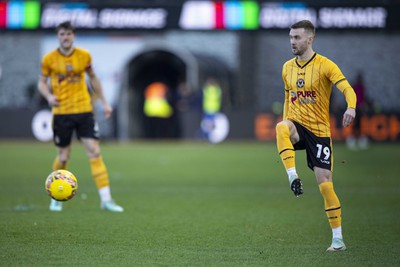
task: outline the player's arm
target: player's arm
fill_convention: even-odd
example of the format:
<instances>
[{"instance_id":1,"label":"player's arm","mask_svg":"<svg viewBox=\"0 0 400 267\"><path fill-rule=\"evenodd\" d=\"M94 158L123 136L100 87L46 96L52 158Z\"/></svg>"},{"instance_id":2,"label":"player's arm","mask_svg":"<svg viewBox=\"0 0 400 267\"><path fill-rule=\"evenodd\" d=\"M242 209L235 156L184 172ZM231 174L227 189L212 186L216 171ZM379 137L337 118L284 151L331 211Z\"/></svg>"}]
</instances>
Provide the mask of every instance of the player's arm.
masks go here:
<instances>
[{"instance_id":1,"label":"player's arm","mask_svg":"<svg viewBox=\"0 0 400 267\"><path fill-rule=\"evenodd\" d=\"M38 85L38 90L43 97L47 100L50 106L59 106L59 103L55 95L53 95L48 84L48 76L41 74L39 78Z\"/></svg>"},{"instance_id":2,"label":"player's arm","mask_svg":"<svg viewBox=\"0 0 400 267\"><path fill-rule=\"evenodd\" d=\"M103 91L101 83L99 79L95 73L94 72L92 68L89 68L88 67L87 72L89 79L90 84L94 92L101 102L103 107L104 113L106 118L108 118L111 116L112 112L113 111L111 106L108 103L103 93Z\"/></svg>"},{"instance_id":3,"label":"player's arm","mask_svg":"<svg viewBox=\"0 0 400 267\"><path fill-rule=\"evenodd\" d=\"M285 89L285 96L283 110L283 120L286 120L287 118L288 109L289 103L289 91Z\"/></svg>"},{"instance_id":4,"label":"player's arm","mask_svg":"<svg viewBox=\"0 0 400 267\"><path fill-rule=\"evenodd\" d=\"M344 128L345 127L349 126L353 121L356 115L355 109L356 107L356 95L353 88L351 86L346 79L343 80L336 83L336 87L344 94L347 104L347 108L343 116L342 124Z\"/></svg>"},{"instance_id":5,"label":"player's arm","mask_svg":"<svg viewBox=\"0 0 400 267\"><path fill-rule=\"evenodd\" d=\"M342 73L338 66L334 63L332 61L328 60L326 64L327 66L327 74L331 82L333 82L337 88L337 89L341 91L345 97L347 104L347 108L343 116L342 123L343 127L347 127L353 122L356 115L355 111L357 99L354 90L349 83Z\"/></svg>"},{"instance_id":6,"label":"player's arm","mask_svg":"<svg viewBox=\"0 0 400 267\"><path fill-rule=\"evenodd\" d=\"M285 92L283 110L283 120L286 120L287 118L288 111L289 105L289 90L286 88L288 88L287 83L285 78L286 68L285 69L286 63L283 67L282 74L282 79L284 84Z\"/></svg>"}]
</instances>

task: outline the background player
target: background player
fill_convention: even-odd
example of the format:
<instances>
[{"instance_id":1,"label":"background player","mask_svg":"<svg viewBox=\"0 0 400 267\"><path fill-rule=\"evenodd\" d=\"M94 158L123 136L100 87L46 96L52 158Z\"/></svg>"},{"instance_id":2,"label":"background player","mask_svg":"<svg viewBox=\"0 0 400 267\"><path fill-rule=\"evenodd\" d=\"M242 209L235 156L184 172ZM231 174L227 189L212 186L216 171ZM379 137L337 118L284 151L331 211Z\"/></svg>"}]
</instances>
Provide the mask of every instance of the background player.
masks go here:
<instances>
[{"instance_id":1,"label":"background player","mask_svg":"<svg viewBox=\"0 0 400 267\"><path fill-rule=\"evenodd\" d=\"M55 50L45 55L42 60L42 71L39 79L38 86L39 92L45 97L52 108L53 118L53 124L54 142L58 149L58 153L53 165L53 170L62 169L66 169L70 156L72 134L74 130L84 146L90 162L92 175L96 183L101 200L101 208L108 211L117 212L123 212L123 208L115 203L111 196L109 182L108 172L101 156L99 144L98 128L95 122L92 107L91 98L86 84L85 73L88 75L90 83L95 95L101 101L106 118L110 117L112 113L112 109L105 99L100 81L93 70L91 55L85 50L73 46L75 35L75 30L70 22L64 22L59 25L56 30L59 43L59 47ZM62 211L62 203L51 199L50 211ZM49 77L51 86L48 83Z\"/></svg>"},{"instance_id":2,"label":"background player","mask_svg":"<svg viewBox=\"0 0 400 267\"><path fill-rule=\"evenodd\" d=\"M344 94L347 104L347 109L344 114L342 123L344 127L350 126L355 117L356 97L354 91L335 63L324 57L314 52L312 47L315 35L315 27L309 20L303 20L292 25L289 33L292 52L296 57L288 61L283 65L282 76L285 88L285 97L283 117L283 121L277 124L276 128L277 138L277 148L288 175L291 189L297 197L303 193L302 183L296 171L295 162L295 150L306 150L308 166L314 171L319 188L324 200L325 209L333 234L332 243L327 251L339 251L347 249L343 241L341 223L341 205L333 187L332 178L333 161L332 142L330 132L329 103L333 84Z\"/></svg>"},{"instance_id":3,"label":"background player","mask_svg":"<svg viewBox=\"0 0 400 267\"><path fill-rule=\"evenodd\" d=\"M349 135L346 139L346 143L349 149L355 150L356 149L367 149L369 145L368 137L363 133L361 126L361 120L362 116L366 116L368 114L371 104L371 102L367 96L366 90L364 82L364 78L362 72L359 72L355 81L354 82L353 87L356 94L357 100L357 104L356 111L357 115L355 119L351 128L351 131Z\"/></svg>"}]
</instances>

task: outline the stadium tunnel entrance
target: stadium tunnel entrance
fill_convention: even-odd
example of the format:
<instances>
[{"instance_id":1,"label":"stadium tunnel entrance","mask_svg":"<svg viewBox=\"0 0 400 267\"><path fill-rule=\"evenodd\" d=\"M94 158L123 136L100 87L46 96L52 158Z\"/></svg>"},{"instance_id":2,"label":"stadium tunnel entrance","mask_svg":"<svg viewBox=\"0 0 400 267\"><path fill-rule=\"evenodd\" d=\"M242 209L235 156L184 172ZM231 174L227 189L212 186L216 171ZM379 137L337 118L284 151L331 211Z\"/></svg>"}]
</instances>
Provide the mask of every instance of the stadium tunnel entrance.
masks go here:
<instances>
[{"instance_id":1,"label":"stadium tunnel entrance","mask_svg":"<svg viewBox=\"0 0 400 267\"><path fill-rule=\"evenodd\" d=\"M201 97L201 88L205 80L211 76L217 79L220 83L222 88L228 91L230 87L230 72L224 63L211 56L201 55L196 55L183 50L167 46L147 46L142 49L131 58L126 66L124 73L124 77L117 108L117 134L119 139L150 138L165 139L172 139L185 138L188 134L187 127L197 127L201 118L201 106L199 96ZM146 115L144 109L147 94L146 92L152 83L161 83L165 85L167 89L166 99L173 112L169 117L159 120L155 120ZM188 118L187 112L183 112L181 100L190 95L192 101L190 111L197 110L191 114L197 114L197 118ZM154 123L161 124L155 127Z\"/></svg>"}]
</instances>

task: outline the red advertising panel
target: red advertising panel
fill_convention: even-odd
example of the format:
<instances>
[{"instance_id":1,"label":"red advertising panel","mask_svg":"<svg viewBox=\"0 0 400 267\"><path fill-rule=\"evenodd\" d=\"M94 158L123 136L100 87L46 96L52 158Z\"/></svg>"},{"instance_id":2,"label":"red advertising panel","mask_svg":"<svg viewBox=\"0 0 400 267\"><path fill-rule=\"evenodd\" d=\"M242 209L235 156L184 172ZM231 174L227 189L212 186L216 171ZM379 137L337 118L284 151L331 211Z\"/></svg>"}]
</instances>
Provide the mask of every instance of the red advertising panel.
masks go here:
<instances>
[{"instance_id":1,"label":"red advertising panel","mask_svg":"<svg viewBox=\"0 0 400 267\"><path fill-rule=\"evenodd\" d=\"M0 2L0 28L6 28L6 24L7 18L6 13L7 15L7 3L5 2Z\"/></svg>"}]
</instances>

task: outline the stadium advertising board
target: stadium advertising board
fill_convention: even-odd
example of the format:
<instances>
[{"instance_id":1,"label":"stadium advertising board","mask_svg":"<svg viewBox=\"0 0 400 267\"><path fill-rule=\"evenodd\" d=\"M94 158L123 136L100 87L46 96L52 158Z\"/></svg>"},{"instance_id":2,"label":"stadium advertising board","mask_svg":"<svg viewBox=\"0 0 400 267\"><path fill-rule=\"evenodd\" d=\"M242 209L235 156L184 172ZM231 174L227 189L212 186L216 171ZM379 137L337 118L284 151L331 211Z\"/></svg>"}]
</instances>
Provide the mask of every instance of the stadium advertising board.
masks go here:
<instances>
[{"instance_id":1,"label":"stadium advertising board","mask_svg":"<svg viewBox=\"0 0 400 267\"><path fill-rule=\"evenodd\" d=\"M361 127L360 129L362 134L369 137L373 141L381 142L382 141L398 141L400 137L400 119L398 115L394 114L377 114L370 116L365 116L361 117ZM281 117L268 113L260 113L255 116L254 125L254 134L256 139L262 141L270 141L275 140L276 134L275 127L277 122L282 121ZM331 114L331 131L332 139L337 141L344 140L351 132L351 127L343 128L341 125L341 119Z\"/></svg>"},{"instance_id":2,"label":"stadium advertising board","mask_svg":"<svg viewBox=\"0 0 400 267\"><path fill-rule=\"evenodd\" d=\"M1 1L0 4L0 29L15 30L19 30L23 29L28 30L32 30L40 28L40 19L41 7L40 2L36 1L28 1L24 2L20 1L11 1L7 2Z\"/></svg>"},{"instance_id":3,"label":"stadium advertising board","mask_svg":"<svg viewBox=\"0 0 400 267\"><path fill-rule=\"evenodd\" d=\"M293 23L302 19L308 19L312 21L321 29L386 29L391 30L400 29L400 22L397 18L400 14L399 6L394 4L375 4L378 2L365 3L357 5L325 6L322 1L317 5L309 5L304 2L270 2L248 1L199 1L173 2L167 5L150 2L147 6L142 5L108 6L83 2L47 3L43 4L39 1L0 1L0 30L45 30L52 29L62 21L71 20L77 28L91 30L165 30L170 29L193 30L257 30L286 29Z\"/></svg>"},{"instance_id":4,"label":"stadium advertising board","mask_svg":"<svg viewBox=\"0 0 400 267\"><path fill-rule=\"evenodd\" d=\"M324 29L355 29L353 28L382 29L387 28L388 8L377 6L373 7L369 6L364 7L360 6L356 7L310 7L303 3L267 3L262 5L260 13L260 27L267 29L287 29L294 23L303 19L307 19L313 22L318 27Z\"/></svg>"},{"instance_id":5,"label":"stadium advertising board","mask_svg":"<svg viewBox=\"0 0 400 267\"><path fill-rule=\"evenodd\" d=\"M77 28L94 29L163 29L167 27L167 19L169 12L166 8L159 7L155 8L94 8L86 4L70 3L64 4L48 4L44 6L41 18L41 26L43 29L54 28L60 23L67 20L71 21Z\"/></svg>"},{"instance_id":6,"label":"stadium advertising board","mask_svg":"<svg viewBox=\"0 0 400 267\"><path fill-rule=\"evenodd\" d=\"M16 139L23 138L34 138L41 141L48 141L52 139L51 120L51 113L47 110L41 110L37 112L27 109L16 110L4 109L0 109L0 121L8 124L7 127L0 127L0 138L12 138ZM259 141L276 141L276 135L275 127L277 122L282 118L271 113L248 114L241 112L233 114L227 114L227 118L230 122L228 139L232 140L237 139L255 139ZM377 142L400 142L400 114L377 114L362 117L361 122L361 132L372 141ZM340 123L341 118L331 115L331 133L333 141L344 141L350 133L351 128L343 128ZM198 124L183 124L184 131L188 133L198 133ZM198 138L193 134L182 137L189 139ZM224 132L220 132L216 138L226 137ZM187 118L192 121L196 121L197 116L191 116ZM8 123L13 121L18 121L18 124Z\"/></svg>"}]
</instances>

